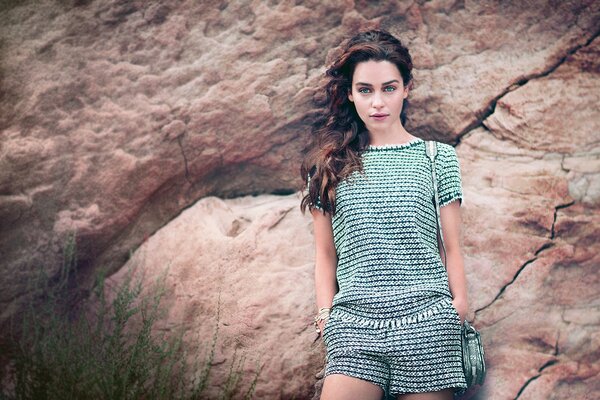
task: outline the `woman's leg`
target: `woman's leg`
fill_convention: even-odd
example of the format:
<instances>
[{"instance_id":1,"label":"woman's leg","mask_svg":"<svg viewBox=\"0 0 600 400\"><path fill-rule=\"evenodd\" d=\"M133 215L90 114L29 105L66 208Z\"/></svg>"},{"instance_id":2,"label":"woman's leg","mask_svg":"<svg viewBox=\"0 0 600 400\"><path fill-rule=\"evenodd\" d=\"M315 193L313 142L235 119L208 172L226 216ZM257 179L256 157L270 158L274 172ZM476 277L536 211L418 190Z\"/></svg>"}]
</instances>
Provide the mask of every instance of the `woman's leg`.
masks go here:
<instances>
[{"instance_id":1,"label":"woman's leg","mask_svg":"<svg viewBox=\"0 0 600 400\"><path fill-rule=\"evenodd\" d=\"M325 377L321 394L320 400L354 400L358 399L365 400L381 400L383 396L383 389L379 386L368 381L341 374L332 374Z\"/></svg>"},{"instance_id":2,"label":"woman's leg","mask_svg":"<svg viewBox=\"0 0 600 400\"><path fill-rule=\"evenodd\" d=\"M445 389L445 390L433 392L423 393L414 393L399 395L396 400L453 400L453 389Z\"/></svg>"}]
</instances>

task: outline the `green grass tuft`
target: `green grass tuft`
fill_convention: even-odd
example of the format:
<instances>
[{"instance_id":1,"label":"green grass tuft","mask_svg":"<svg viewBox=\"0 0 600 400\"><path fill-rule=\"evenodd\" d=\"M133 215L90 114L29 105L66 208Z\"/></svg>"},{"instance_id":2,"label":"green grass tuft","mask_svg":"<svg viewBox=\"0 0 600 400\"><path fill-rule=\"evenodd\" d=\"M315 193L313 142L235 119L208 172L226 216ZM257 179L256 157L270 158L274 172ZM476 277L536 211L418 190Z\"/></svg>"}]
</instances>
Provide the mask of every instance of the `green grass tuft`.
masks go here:
<instances>
[{"instance_id":1,"label":"green grass tuft","mask_svg":"<svg viewBox=\"0 0 600 400\"><path fill-rule=\"evenodd\" d=\"M162 315L161 300L165 292L164 283L166 272L159 277L149 291L142 291L142 280L133 278L133 268L127 271L124 281L116 288L112 300L108 301L105 295L105 276L101 271L97 276L92 295L75 315L67 299L68 287L77 269L75 235L70 235L65 246L63 267L54 281L41 268L30 292L35 294L20 320L20 334L13 345L13 357L4 377L0 395L1 400L88 399L126 400L133 399L205 399L218 336L220 311L220 295L217 308L215 329L202 362L198 352L192 355L193 363L186 361L190 352L184 347L183 328L171 335L155 328ZM242 377L246 356L238 356L236 352L232 358L229 373L219 399L242 398L251 400L262 368L258 368L247 388L244 388ZM191 381L185 377L194 375Z\"/></svg>"}]
</instances>

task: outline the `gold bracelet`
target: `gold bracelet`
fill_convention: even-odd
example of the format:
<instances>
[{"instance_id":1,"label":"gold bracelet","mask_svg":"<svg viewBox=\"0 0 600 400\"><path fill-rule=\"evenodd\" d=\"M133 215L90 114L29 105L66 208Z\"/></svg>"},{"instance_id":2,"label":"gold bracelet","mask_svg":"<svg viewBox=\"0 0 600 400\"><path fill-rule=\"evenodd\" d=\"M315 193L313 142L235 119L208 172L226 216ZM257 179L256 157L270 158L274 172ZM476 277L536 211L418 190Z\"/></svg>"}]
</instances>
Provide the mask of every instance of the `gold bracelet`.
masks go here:
<instances>
[{"instance_id":1,"label":"gold bracelet","mask_svg":"<svg viewBox=\"0 0 600 400\"><path fill-rule=\"evenodd\" d=\"M322 320L329 316L331 309L332 308L320 308L318 312L314 319L317 321Z\"/></svg>"},{"instance_id":2,"label":"gold bracelet","mask_svg":"<svg viewBox=\"0 0 600 400\"><path fill-rule=\"evenodd\" d=\"M316 333L320 335L321 334L321 330L319 328L318 323L327 319L328 319L330 314L331 308L323 307L324 308L320 308L317 314L314 319L314 324Z\"/></svg>"}]
</instances>

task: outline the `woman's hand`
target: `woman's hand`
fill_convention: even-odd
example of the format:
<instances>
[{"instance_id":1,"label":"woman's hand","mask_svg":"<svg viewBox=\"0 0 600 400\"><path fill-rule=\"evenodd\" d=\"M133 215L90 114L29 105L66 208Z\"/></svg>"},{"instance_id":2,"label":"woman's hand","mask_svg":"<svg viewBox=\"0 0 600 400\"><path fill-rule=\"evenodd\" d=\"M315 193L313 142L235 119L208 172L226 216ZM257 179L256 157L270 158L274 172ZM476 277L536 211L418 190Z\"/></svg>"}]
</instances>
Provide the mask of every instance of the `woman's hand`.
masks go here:
<instances>
[{"instance_id":1,"label":"woman's hand","mask_svg":"<svg viewBox=\"0 0 600 400\"><path fill-rule=\"evenodd\" d=\"M460 319L460 323L463 324L468 312L468 305L467 301L461 298L455 298L452 300L452 304L459 315Z\"/></svg>"}]
</instances>

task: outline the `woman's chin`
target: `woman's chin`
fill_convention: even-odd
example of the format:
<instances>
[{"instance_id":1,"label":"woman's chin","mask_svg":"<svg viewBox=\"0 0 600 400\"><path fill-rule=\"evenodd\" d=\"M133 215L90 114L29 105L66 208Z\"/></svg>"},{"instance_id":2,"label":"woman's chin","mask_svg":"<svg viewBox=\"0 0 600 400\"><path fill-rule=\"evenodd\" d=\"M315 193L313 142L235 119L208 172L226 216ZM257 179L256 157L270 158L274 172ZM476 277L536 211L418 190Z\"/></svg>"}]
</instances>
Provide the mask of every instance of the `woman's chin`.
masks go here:
<instances>
[{"instance_id":1,"label":"woman's chin","mask_svg":"<svg viewBox=\"0 0 600 400\"><path fill-rule=\"evenodd\" d=\"M367 128L370 132L384 132L389 130L392 126L392 124L386 121L385 122L381 122L365 124Z\"/></svg>"}]
</instances>

